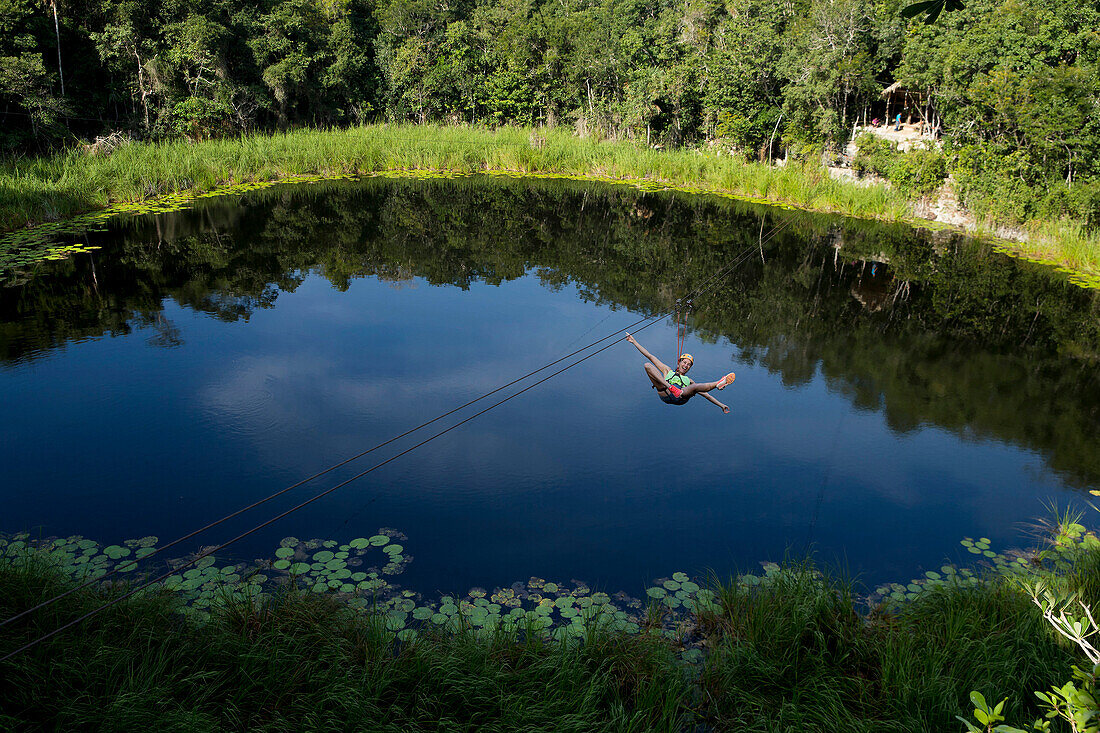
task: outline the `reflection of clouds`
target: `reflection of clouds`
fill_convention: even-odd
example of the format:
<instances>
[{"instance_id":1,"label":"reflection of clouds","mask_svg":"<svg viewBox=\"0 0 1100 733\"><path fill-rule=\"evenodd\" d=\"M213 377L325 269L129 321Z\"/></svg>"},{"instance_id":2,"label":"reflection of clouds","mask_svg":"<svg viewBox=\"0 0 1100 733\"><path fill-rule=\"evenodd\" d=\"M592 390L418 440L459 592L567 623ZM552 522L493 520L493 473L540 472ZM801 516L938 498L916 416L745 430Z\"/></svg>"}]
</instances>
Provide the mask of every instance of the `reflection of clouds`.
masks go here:
<instances>
[{"instance_id":1,"label":"reflection of clouds","mask_svg":"<svg viewBox=\"0 0 1100 733\"><path fill-rule=\"evenodd\" d=\"M220 373L219 381L200 389L199 400L210 417L226 418L229 433L260 434L289 423L299 422L301 412L275 395L285 393L287 383L305 381L320 384L328 377L332 364L326 360L301 356L287 357L245 357Z\"/></svg>"},{"instance_id":2,"label":"reflection of clouds","mask_svg":"<svg viewBox=\"0 0 1100 733\"><path fill-rule=\"evenodd\" d=\"M888 429L883 411L861 411L851 405L845 397L832 393L820 376L797 393L778 389L770 377L746 370L745 387L752 376L761 377L759 386L746 394L742 412L754 416L751 429L745 432L747 452L806 477L805 484L783 490L796 498L815 497L824 488L824 502L860 507L864 501L885 502L902 515L930 513L949 506L954 517L966 516L969 523L986 527L998 521L1010 522L1012 513L1039 510L1021 470L1033 458L1010 447L987 441L965 442L946 430L925 426L900 436Z\"/></svg>"},{"instance_id":3,"label":"reflection of clouds","mask_svg":"<svg viewBox=\"0 0 1100 733\"><path fill-rule=\"evenodd\" d=\"M216 381L200 389L198 398L216 433L244 438L273 466L297 473L308 472L360 452L507 383L512 377L498 377L499 373L521 374L529 370L527 354L510 366L494 358L491 373L478 364L451 368L410 378L362 372L348 375L347 365L327 357L291 354L241 358L220 373ZM475 474L488 464L494 481L517 469L517 460L523 461L523 470L558 476L564 470L559 460L529 443L522 443L499 422L501 412L529 395L523 395L476 421L498 420L495 425L463 425L401 461L405 470ZM361 468L394 454L507 397L530 382L523 382L500 392L375 453Z\"/></svg>"},{"instance_id":4,"label":"reflection of clouds","mask_svg":"<svg viewBox=\"0 0 1100 733\"><path fill-rule=\"evenodd\" d=\"M495 379L473 365L436 374L404 378L380 376L353 380L336 374L330 374L327 391L342 404L352 404L364 406L376 406L380 400L391 399L395 396L415 396L420 400L429 399L444 412L451 409L447 400L448 396L460 399L465 395L470 399L495 389L510 380Z\"/></svg>"}]
</instances>

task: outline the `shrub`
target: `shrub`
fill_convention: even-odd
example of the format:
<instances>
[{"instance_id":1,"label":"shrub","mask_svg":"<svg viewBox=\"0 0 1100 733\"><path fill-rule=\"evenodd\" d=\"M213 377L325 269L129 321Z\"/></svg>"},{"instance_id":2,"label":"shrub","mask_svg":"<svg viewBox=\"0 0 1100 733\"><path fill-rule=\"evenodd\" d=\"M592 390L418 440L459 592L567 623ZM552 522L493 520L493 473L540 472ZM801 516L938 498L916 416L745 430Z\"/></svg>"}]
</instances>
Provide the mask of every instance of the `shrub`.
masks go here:
<instances>
[{"instance_id":1,"label":"shrub","mask_svg":"<svg viewBox=\"0 0 1100 733\"><path fill-rule=\"evenodd\" d=\"M884 178L888 177L889 166L894 157L898 155L896 148L892 143L871 133L863 133L856 138L857 152L853 162L853 167L858 174L863 175L867 173L877 175Z\"/></svg>"},{"instance_id":2,"label":"shrub","mask_svg":"<svg viewBox=\"0 0 1100 733\"><path fill-rule=\"evenodd\" d=\"M893 185L907 195L928 195L941 186L947 175L946 158L941 152L932 150L918 150L905 153L899 153L890 164L888 178Z\"/></svg>"},{"instance_id":3,"label":"shrub","mask_svg":"<svg viewBox=\"0 0 1100 733\"><path fill-rule=\"evenodd\" d=\"M171 131L177 135L199 140L220 137L231 130L231 122L232 110L229 105L223 102L192 96L174 105L170 114Z\"/></svg>"},{"instance_id":4,"label":"shrub","mask_svg":"<svg viewBox=\"0 0 1100 733\"><path fill-rule=\"evenodd\" d=\"M947 161L943 153L937 150L918 150L902 153L890 141L868 133L863 133L856 140L858 151L852 166L861 175L869 173L888 179L892 185L908 197L928 195L941 186L947 175Z\"/></svg>"}]
</instances>

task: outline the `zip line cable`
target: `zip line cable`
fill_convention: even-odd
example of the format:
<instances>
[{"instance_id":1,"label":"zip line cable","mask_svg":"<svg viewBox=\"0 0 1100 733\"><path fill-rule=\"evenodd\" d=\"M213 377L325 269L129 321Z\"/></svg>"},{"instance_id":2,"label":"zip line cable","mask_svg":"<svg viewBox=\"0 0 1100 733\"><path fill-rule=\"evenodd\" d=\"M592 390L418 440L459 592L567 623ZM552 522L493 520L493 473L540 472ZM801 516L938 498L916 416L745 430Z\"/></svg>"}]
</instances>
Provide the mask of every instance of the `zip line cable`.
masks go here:
<instances>
[{"instance_id":1,"label":"zip line cable","mask_svg":"<svg viewBox=\"0 0 1100 733\"><path fill-rule=\"evenodd\" d=\"M201 553L191 560L147 582L119 597L36 639L0 658L3 662L111 607L149 587L293 513L459 427L617 344L616 340L443 430L386 459L227 541ZM402 434L298 483L170 543L147 556L151 557L163 550L246 511L370 452L396 440L499 391L615 336L636 324L643 323L636 332L643 331L671 312L663 312L638 321L522 377ZM750 247L733 259L726 267L709 277L691 296L696 297L712 288L717 280L743 261L755 247ZM117 572L117 568L109 573L68 591L3 621L2 625L49 605L80 589L104 579ZM767 241L778 235L789 223L789 219L768 234Z\"/></svg>"},{"instance_id":2,"label":"zip line cable","mask_svg":"<svg viewBox=\"0 0 1100 733\"><path fill-rule=\"evenodd\" d=\"M198 562L202 559L213 554L275 522L295 511L319 499L381 467L395 460L429 442L491 410L500 405L569 369L616 344L618 340L606 345L598 350L589 354L544 378L484 409L446 429L383 461L335 486L322 492L292 508L220 545L214 547L200 554L190 561L181 566L178 566L170 571L155 578L113 601L90 612L42 637L37 639L10 653L4 657L0 658L0 662L2 662L65 630L109 608L154 584L159 582L172 575ZM732 260L727 266L704 281L704 284L697 288L696 294L700 294L710 289L713 285L712 283L741 262L745 257L745 253L743 253ZM619 329L619 330L579 350L568 356L564 357L530 374L533 374L543 370L548 367L585 350L620 333L626 329ZM77 589L73 589L22 613L3 622L4 623L23 616L33 610L50 604L76 590ZM654 324L658 319L669 314L665 312L651 317L644 318L635 323L645 323L636 331L640 331ZM789 221L778 227L769 235L768 240L772 239L775 236L784 228ZM101 580L106 576L102 576L79 587L86 587L90 584ZM246 510L241 510L230 516L236 516ZM345 465L352 458L337 465ZM429 424L439 419L444 416L439 416L441 417L424 424ZM209 526L212 526L226 520L223 519ZM455 408L450 414L462 408ZM504 388L499 388L493 392L497 392ZM198 532L193 532L189 536L193 536ZM521 380L514 380L512 384ZM263 502L258 502L254 505L258 505ZM117 571L113 571L107 575L112 574ZM483 396L487 396L493 393L489 393ZM181 539L172 544L178 543ZM470 404L478 400L474 400Z\"/></svg>"},{"instance_id":3,"label":"zip line cable","mask_svg":"<svg viewBox=\"0 0 1100 733\"><path fill-rule=\"evenodd\" d=\"M582 352L616 335L616 332L523 375L499 387L419 425L373 446L361 452L229 514L158 548L141 559L148 559L158 554L284 494L331 472L372 452L395 442L406 436L468 407L509 387ZM119 568L129 566L126 561L103 576L93 579L11 617L0 621L0 626L7 624L65 597L70 594L102 581L120 572ZM641 319L624 328L632 328L648 319Z\"/></svg>"},{"instance_id":4,"label":"zip line cable","mask_svg":"<svg viewBox=\"0 0 1100 733\"><path fill-rule=\"evenodd\" d=\"M141 559L149 559L202 533L335 470L470 406L582 352L616 335L617 331L525 374L495 389L442 414L295 483L157 548ZM98 583L119 573L123 567L127 567L129 563L124 562L104 575L94 578L8 618L0 621L0 627L50 605L78 591ZM648 319L644 318L624 327L621 331L630 329ZM769 240L778 234L785 224L772 231ZM715 276L711 276L697 290L702 291ZM741 259L740 255L730 264L734 264ZM594 330L589 328L581 338ZM717 274L722 275L729 266ZM607 321L607 316L601 322Z\"/></svg>"},{"instance_id":5,"label":"zip line cable","mask_svg":"<svg viewBox=\"0 0 1100 733\"><path fill-rule=\"evenodd\" d=\"M63 631L104 610L183 569L192 565L204 558L242 539L317 500L385 465L454 429L466 423L540 384L615 345L616 341L611 343L517 392L444 430L387 459L323 492L232 539L205 552L200 554L187 563L159 576L119 598L65 625L1 658L0 662L5 661L15 655ZM741 262L745 257L745 253L736 257L724 268L710 277L697 289L695 294L700 294L714 287L712 283ZM6 623L21 617L34 610L53 603L79 589L75 588L4 621ZM564 360L616 335L626 329L619 330L577 351L527 375L529 376ZM637 330L641 331L650 326L658 319L669 313L665 312L653 317L648 317L635 323L645 323ZM785 227L789 221L778 227L767 237L769 241ZM85 587L115 573L117 570L86 583L79 588ZM238 516L245 508L208 526L214 526L233 516ZM499 391L502 387L469 403L470 404ZM430 424L446 415L443 415L424 424ZM355 458L346 460L337 466L344 465ZM456 408L445 414L450 414L462 408ZM377 446L362 453L364 454L381 446ZM263 500L252 505L256 506L267 500ZM329 469L317 475L322 475L333 469ZM402 434L407 435L420 427ZM198 531L191 533L188 537L194 536ZM170 544L178 544L182 538ZM513 380L512 384L526 377L522 377L518 380ZM297 485L303 483L311 479L307 479ZM146 557L151 557L155 552ZM393 442L394 438L387 442ZM161 549L167 549L167 545Z\"/></svg>"},{"instance_id":6,"label":"zip line cable","mask_svg":"<svg viewBox=\"0 0 1100 733\"><path fill-rule=\"evenodd\" d=\"M117 598L38 638L0 658L1 663L109 608L153 585L195 564L201 560L272 524L290 514L322 498L468 422L535 387L559 374L617 344L616 340L509 396L383 461L376 464L354 476L321 492L291 508L219 545L204 551L188 562L162 574ZM638 332L654 324L657 319L650 317L650 322L640 326Z\"/></svg>"}]
</instances>

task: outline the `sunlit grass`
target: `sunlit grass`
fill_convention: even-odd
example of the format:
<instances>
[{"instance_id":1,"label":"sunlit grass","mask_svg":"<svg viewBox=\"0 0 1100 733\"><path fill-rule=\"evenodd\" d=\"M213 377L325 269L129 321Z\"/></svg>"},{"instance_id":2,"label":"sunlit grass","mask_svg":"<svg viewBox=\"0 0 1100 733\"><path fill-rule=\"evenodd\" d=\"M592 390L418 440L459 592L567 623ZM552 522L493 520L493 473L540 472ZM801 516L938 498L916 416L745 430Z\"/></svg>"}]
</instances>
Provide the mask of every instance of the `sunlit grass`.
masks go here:
<instances>
[{"instance_id":1,"label":"sunlit grass","mask_svg":"<svg viewBox=\"0 0 1100 733\"><path fill-rule=\"evenodd\" d=\"M206 191L218 186L300 175L332 176L388 170L449 170L459 172L508 171L653 181L672 186L696 187L851 214L873 214L896 219L906 215L906 202L883 189L847 189L811 167L777 168L693 150L661 152L628 142L601 142L579 138L563 130L499 129L377 125L339 131L307 130L192 143L181 141L123 145L108 155L91 156L75 150L49 158L21 159L0 164L0 226L11 228L30 222L50 220L118 202L136 202L180 190Z\"/></svg>"},{"instance_id":2,"label":"sunlit grass","mask_svg":"<svg viewBox=\"0 0 1100 733\"><path fill-rule=\"evenodd\" d=\"M817 164L792 164L782 167L750 162L712 150L657 150L629 141L601 141L576 136L566 129L484 128L396 125L372 125L340 130L310 129L199 142L176 141L122 145L108 155L89 155L76 149L48 158L23 158L0 163L0 231L58 219L120 203L141 202L181 190L199 193L229 185L302 176L336 176L392 170L450 171L465 173L496 171L622 180L719 193L818 211L885 220L916 220L913 203L882 184L861 185L833 178ZM1095 280L1100 274L1100 236L1073 222L1040 222L1028 226L1028 242L1007 247L1015 253L1062 265Z\"/></svg>"}]
</instances>

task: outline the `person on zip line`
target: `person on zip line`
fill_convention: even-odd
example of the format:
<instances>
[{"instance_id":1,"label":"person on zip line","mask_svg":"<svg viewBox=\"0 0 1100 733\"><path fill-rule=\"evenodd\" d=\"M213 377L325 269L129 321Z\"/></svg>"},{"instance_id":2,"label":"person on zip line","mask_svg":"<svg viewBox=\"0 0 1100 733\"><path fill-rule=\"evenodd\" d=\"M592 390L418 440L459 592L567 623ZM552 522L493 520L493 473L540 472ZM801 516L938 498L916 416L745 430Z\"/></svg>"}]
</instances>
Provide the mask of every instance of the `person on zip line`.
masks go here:
<instances>
[{"instance_id":1,"label":"person on zip line","mask_svg":"<svg viewBox=\"0 0 1100 733\"><path fill-rule=\"evenodd\" d=\"M680 356L676 368L672 369L655 357L636 341L628 332L625 339L637 348L640 353L650 362L644 365L653 387L658 390L659 399L668 404L677 405L685 405L694 394L700 394L706 399L722 409L723 413L729 413L729 408L708 393L715 389L721 390L734 382L735 374L731 372L718 381L699 383L693 381L685 375L693 365L693 357L689 354L685 353Z\"/></svg>"}]
</instances>

